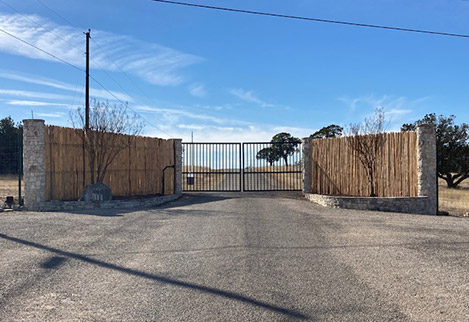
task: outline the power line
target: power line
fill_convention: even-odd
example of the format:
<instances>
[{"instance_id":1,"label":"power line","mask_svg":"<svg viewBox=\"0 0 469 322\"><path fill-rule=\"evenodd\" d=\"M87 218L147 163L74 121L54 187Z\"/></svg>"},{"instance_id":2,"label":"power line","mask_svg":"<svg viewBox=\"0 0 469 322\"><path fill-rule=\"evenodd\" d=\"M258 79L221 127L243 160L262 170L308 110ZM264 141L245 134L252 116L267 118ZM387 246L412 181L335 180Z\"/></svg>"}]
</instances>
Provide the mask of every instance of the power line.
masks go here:
<instances>
[{"instance_id":1,"label":"power line","mask_svg":"<svg viewBox=\"0 0 469 322\"><path fill-rule=\"evenodd\" d=\"M171 137L172 135L168 133L163 130L158 126L148 122L143 116L124 102L119 98L111 91L109 90L101 83L94 77L90 74L90 78L92 79L101 87L108 93L118 101L122 104L124 105L137 115L146 123L150 126L154 128Z\"/></svg>"},{"instance_id":2,"label":"power line","mask_svg":"<svg viewBox=\"0 0 469 322\"><path fill-rule=\"evenodd\" d=\"M73 27L77 28L77 27L56 11L51 8L45 4L41 1L40 0L36 0L36 2L40 3L41 5L45 7L57 16L59 17L67 23Z\"/></svg>"},{"instance_id":3,"label":"power line","mask_svg":"<svg viewBox=\"0 0 469 322\"><path fill-rule=\"evenodd\" d=\"M350 26L371 28L398 31L418 33L435 35L456 37L463 38L469 38L469 34L460 34L427 30L406 28L389 26L369 24L325 19L309 17L273 13L248 10L214 6L190 3L176 1L162 0L150 0L156 2L170 4L193 7L216 10L248 14L283 18L318 22L345 25Z\"/></svg>"},{"instance_id":4,"label":"power line","mask_svg":"<svg viewBox=\"0 0 469 322\"><path fill-rule=\"evenodd\" d=\"M2 32L7 35L33 48L59 61L71 67L80 71L81 72L86 73L86 71L66 61L47 51L38 47L23 39L11 33L0 28L0 32ZM90 73L90 77L101 87L113 97L122 104L127 105L113 93L109 90L101 83L94 77ZM157 129L170 137L173 136L163 130L159 127L148 122L141 114L137 112L133 109L128 106L127 107L141 118L144 122L153 127Z\"/></svg>"},{"instance_id":5,"label":"power line","mask_svg":"<svg viewBox=\"0 0 469 322\"><path fill-rule=\"evenodd\" d=\"M93 42L97 45L98 48L105 56L110 62L113 62L114 66L116 66L119 71L125 75L134 86L136 88L150 101L152 101L151 100L147 94L143 91L125 71L121 69L119 65L114 62L105 51L94 38L91 38Z\"/></svg>"},{"instance_id":6,"label":"power line","mask_svg":"<svg viewBox=\"0 0 469 322\"><path fill-rule=\"evenodd\" d=\"M45 30L47 30L47 28L43 25L32 19L26 15L22 13L17 9L1 0L0 0L0 4L1 3L5 6L15 11L20 15L26 19L30 21L34 24ZM57 34L52 30L47 31L49 32L69 45L73 48L81 53L82 53L82 49L81 49L77 47L69 41L61 36Z\"/></svg>"},{"instance_id":7,"label":"power line","mask_svg":"<svg viewBox=\"0 0 469 322\"><path fill-rule=\"evenodd\" d=\"M97 65L99 69L107 75L121 90L131 97L133 96L126 90L105 70L93 59L91 60ZM137 112L129 106L127 105L128 108L136 114L140 116L143 120L146 123L150 126L171 137L172 135L163 130L160 126L149 123L141 114ZM112 92L107 90L103 85L90 75L91 78L96 82L105 90L122 104L126 105L122 100L118 99ZM103 54L107 57L110 62L114 62L106 53L96 41L94 38L90 38L98 47ZM123 71L118 65L114 63L115 66L133 83L135 87L141 90L128 75L128 74ZM150 100L148 96L142 91L143 94Z\"/></svg>"},{"instance_id":8,"label":"power line","mask_svg":"<svg viewBox=\"0 0 469 322\"><path fill-rule=\"evenodd\" d=\"M113 61L102 48L93 37L89 38L97 45L99 49L108 59L111 62L132 82L137 89L138 89L149 99L147 95L140 89L130 77L127 73L126 73L116 64ZM91 58L91 61L110 79L123 91L128 95L131 96L105 69L101 67L101 66L95 59ZM78 28L78 27L67 19L62 15L41 1L37 0L36 1L49 10L58 17L60 18L68 24L73 27ZM158 126L148 122L143 116L135 111L131 107L127 106L127 107L141 118L146 123L150 126L155 128L164 134L168 135L169 137L173 136L163 130ZM94 77L90 75L91 78L100 86L121 103L124 104L121 100L116 97L112 92L108 90L99 82Z\"/></svg>"},{"instance_id":9,"label":"power line","mask_svg":"<svg viewBox=\"0 0 469 322\"><path fill-rule=\"evenodd\" d=\"M120 72L126 76L136 89L138 89L146 98L150 103L153 101L137 84L125 71L121 69L119 65L114 63L114 64ZM90 39L96 44L98 48L105 56L109 61L114 62L94 38ZM103 70L108 76L110 78L125 92L128 94L128 92L116 81L105 71ZM152 126L156 128L167 135L172 136L163 130L159 127L154 126L150 124Z\"/></svg>"},{"instance_id":10,"label":"power line","mask_svg":"<svg viewBox=\"0 0 469 322\"><path fill-rule=\"evenodd\" d=\"M60 58L53 54L34 45L25 40L22 39L15 35L0 28L0 32L2 32L12 37L25 44L34 48L39 51L65 64L82 72L86 72L84 70Z\"/></svg>"}]
</instances>

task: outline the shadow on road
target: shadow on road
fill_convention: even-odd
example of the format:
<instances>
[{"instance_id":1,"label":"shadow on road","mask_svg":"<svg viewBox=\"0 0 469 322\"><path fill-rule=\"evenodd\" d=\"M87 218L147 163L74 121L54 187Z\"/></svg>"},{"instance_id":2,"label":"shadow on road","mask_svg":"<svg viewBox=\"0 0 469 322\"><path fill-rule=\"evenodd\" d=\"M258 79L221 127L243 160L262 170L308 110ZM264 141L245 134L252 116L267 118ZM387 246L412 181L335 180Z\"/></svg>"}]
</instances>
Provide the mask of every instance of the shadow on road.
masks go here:
<instances>
[{"instance_id":1,"label":"shadow on road","mask_svg":"<svg viewBox=\"0 0 469 322\"><path fill-rule=\"evenodd\" d=\"M79 260L84 262L131 275L179 287L188 288L197 291L219 296L255 306L293 318L305 320L310 318L310 317L298 311L285 308L264 302L232 292L210 287L193 283L186 282L171 278L159 275L147 273L146 272L128 268L95 259L79 254L62 250L26 240L17 238L0 233L0 238L13 242L51 252L59 256L52 257L49 261L42 265L46 267L50 266L54 267L64 261L63 257Z\"/></svg>"},{"instance_id":2,"label":"shadow on road","mask_svg":"<svg viewBox=\"0 0 469 322\"><path fill-rule=\"evenodd\" d=\"M151 208L156 210L160 209L164 209L173 208L190 205L202 204L221 201L231 199L235 196L228 193L223 194L217 193L184 193L180 198L174 201L157 206Z\"/></svg>"}]
</instances>

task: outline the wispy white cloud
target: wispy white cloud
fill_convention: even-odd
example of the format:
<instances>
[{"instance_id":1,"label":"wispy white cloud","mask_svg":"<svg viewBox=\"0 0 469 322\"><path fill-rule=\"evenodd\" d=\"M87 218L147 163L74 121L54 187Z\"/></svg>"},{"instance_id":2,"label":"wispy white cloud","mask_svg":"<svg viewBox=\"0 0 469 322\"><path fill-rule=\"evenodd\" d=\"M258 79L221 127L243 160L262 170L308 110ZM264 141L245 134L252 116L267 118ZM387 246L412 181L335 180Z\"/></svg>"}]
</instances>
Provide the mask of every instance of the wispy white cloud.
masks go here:
<instances>
[{"instance_id":1,"label":"wispy white cloud","mask_svg":"<svg viewBox=\"0 0 469 322\"><path fill-rule=\"evenodd\" d=\"M165 86L180 84L184 79L181 70L203 60L199 57L153 43L144 42L128 36L120 35L98 30L93 30L93 38L100 46L95 48L95 42L91 42L90 46L94 54L91 63L91 68L99 67L111 71L123 70L141 78L152 84ZM82 30L66 26L58 25L38 15L29 15L25 16L14 14L0 13L0 28L7 31L32 44L72 64L79 66L83 65ZM0 37L0 51L35 59L51 61L57 60L1 32Z\"/></svg>"},{"instance_id":2,"label":"wispy white cloud","mask_svg":"<svg viewBox=\"0 0 469 322\"><path fill-rule=\"evenodd\" d=\"M342 97L337 99L347 105L352 111L356 111L358 109L363 109L367 112L370 108L374 109L379 108L383 108L387 112L389 116L402 116L408 114L412 112L412 108L428 99L428 97L424 97L416 99L410 99L404 96L398 96L398 97L390 95L374 96L376 95L367 95L353 98L347 97Z\"/></svg>"},{"instance_id":3,"label":"wispy white cloud","mask_svg":"<svg viewBox=\"0 0 469 322\"><path fill-rule=\"evenodd\" d=\"M372 95L367 95L353 98L347 97L338 98L340 101L347 105L354 114L360 113L364 116L370 116L376 108L383 108L388 122L388 130L393 131L398 131L403 122L408 122L414 120L416 112L422 109L423 103L427 101L430 97L424 97L413 99L403 96L384 95L380 96Z\"/></svg>"},{"instance_id":4,"label":"wispy white cloud","mask_svg":"<svg viewBox=\"0 0 469 322\"><path fill-rule=\"evenodd\" d=\"M70 107L70 104L60 103L55 103L39 101L19 100L9 100L5 102L5 103L9 105L20 106L37 106L35 107L44 106L49 106L66 107Z\"/></svg>"},{"instance_id":5,"label":"wispy white cloud","mask_svg":"<svg viewBox=\"0 0 469 322\"><path fill-rule=\"evenodd\" d=\"M249 91L242 89L232 89L231 88L230 93L238 98L247 102L256 104L262 107L273 107L276 105L270 104L260 99L253 91Z\"/></svg>"},{"instance_id":6,"label":"wispy white cloud","mask_svg":"<svg viewBox=\"0 0 469 322\"><path fill-rule=\"evenodd\" d=\"M283 131L289 132L293 135L301 138L307 136L313 132L309 129L295 128L288 128L280 126L276 126L263 124L240 126L225 126L190 124L182 123L172 128L172 135L182 139L188 143L191 139L191 135L193 131L195 142L255 142L270 141L273 135ZM149 135L154 136L160 136L159 132L155 130L150 130Z\"/></svg>"},{"instance_id":7,"label":"wispy white cloud","mask_svg":"<svg viewBox=\"0 0 469 322\"><path fill-rule=\"evenodd\" d=\"M30 74L20 74L9 72L0 72L0 78L14 80L48 87L67 91L74 92L82 89L77 86L67 83L53 79ZM95 98L99 98L108 100L113 101L117 98L122 101L127 102L133 102L133 98L126 94L116 91L111 91L107 92L105 89L90 88L90 96ZM32 96L23 96L26 97L34 97Z\"/></svg>"},{"instance_id":8,"label":"wispy white cloud","mask_svg":"<svg viewBox=\"0 0 469 322\"><path fill-rule=\"evenodd\" d=\"M65 90L70 91L76 91L77 87L67 83L37 75L29 74L21 74L14 72L4 71L0 71L0 77L6 79L14 80L33 84L47 86L53 88Z\"/></svg>"},{"instance_id":9,"label":"wispy white cloud","mask_svg":"<svg viewBox=\"0 0 469 322\"><path fill-rule=\"evenodd\" d=\"M400 118L413 112L409 109L401 109L395 108L384 112L387 117L394 118Z\"/></svg>"},{"instance_id":10,"label":"wispy white cloud","mask_svg":"<svg viewBox=\"0 0 469 322\"><path fill-rule=\"evenodd\" d=\"M51 118L60 118L64 117L64 113L36 113L37 116L46 118L50 117Z\"/></svg>"},{"instance_id":11,"label":"wispy white cloud","mask_svg":"<svg viewBox=\"0 0 469 322\"><path fill-rule=\"evenodd\" d=\"M204 85L196 83L189 86L189 91L192 96L199 97L205 97L207 94L207 92Z\"/></svg>"},{"instance_id":12,"label":"wispy white cloud","mask_svg":"<svg viewBox=\"0 0 469 322\"><path fill-rule=\"evenodd\" d=\"M217 111L228 110L232 109L232 106L228 105L202 105L196 104L195 107L198 108L204 108L202 109Z\"/></svg>"},{"instance_id":13,"label":"wispy white cloud","mask_svg":"<svg viewBox=\"0 0 469 322\"><path fill-rule=\"evenodd\" d=\"M73 100L73 97L71 96L56 94L41 92L37 92L20 90L0 89L0 95L11 96L27 98L51 99L56 100Z\"/></svg>"},{"instance_id":14,"label":"wispy white cloud","mask_svg":"<svg viewBox=\"0 0 469 322\"><path fill-rule=\"evenodd\" d=\"M196 120L215 123L216 124L246 124L246 122L226 118L222 118L215 116L205 114L197 113L192 112L185 109L180 108L163 108L151 106L145 106L141 105L134 108L140 111L158 113L164 118L166 122L173 123L179 122L182 119Z\"/></svg>"}]
</instances>

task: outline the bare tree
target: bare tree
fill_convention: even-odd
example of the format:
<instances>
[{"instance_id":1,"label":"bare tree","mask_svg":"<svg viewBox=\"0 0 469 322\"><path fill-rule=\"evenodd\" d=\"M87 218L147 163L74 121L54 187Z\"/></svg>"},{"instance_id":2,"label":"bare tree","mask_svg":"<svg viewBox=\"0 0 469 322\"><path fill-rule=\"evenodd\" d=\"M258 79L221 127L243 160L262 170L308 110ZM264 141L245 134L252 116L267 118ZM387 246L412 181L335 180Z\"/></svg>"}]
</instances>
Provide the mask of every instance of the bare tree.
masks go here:
<instances>
[{"instance_id":1,"label":"bare tree","mask_svg":"<svg viewBox=\"0 0 469 322\"><path fill-rule=\"evenodd\" d=\"M370 196L373 197L377 196L376 191L376 176L378 164L378 159L382 151L386 139L384 134L385 128L385 114L383 108L377 108L372 117L365 118L364 122L360 123L351 124L348 129L347 134L346 141L350 148L355 151L360 162L364 166L370 189Z\"/></svg>"},{"instance_id":2,"label":"bare tree","mask_svg":"<svg viewBox=\"0 0 469 322\"><path fill-rule=\"evenodd\" d=\"M101 102L94 99L93 106L90 110L89 131L85 127L85 120L84 109L80 107L70 113L71 120L74 127L83 129L82 134L82 139L86 150L88 154L89 165L91 176L91 184L102 183L104 179L107 169L120 152L130 146L133 142L132 136L140 134L143 128L143 124L136 114L128 114L128 104L112 105L108 102Z\"/></svg>"}]
</instances>

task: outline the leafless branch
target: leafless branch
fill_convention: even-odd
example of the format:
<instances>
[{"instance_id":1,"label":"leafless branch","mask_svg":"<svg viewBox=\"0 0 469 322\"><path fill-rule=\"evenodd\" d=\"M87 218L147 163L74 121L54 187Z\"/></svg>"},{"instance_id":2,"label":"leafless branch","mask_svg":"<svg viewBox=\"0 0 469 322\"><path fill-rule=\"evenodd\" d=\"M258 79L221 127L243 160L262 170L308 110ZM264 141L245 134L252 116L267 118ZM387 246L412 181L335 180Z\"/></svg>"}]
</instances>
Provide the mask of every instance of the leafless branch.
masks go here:
<instances>
[{"instance_id":1,"label":"leafless branch","mask_svg":"<svg viewBox=\"0 0 469 322\"><path fill-rule=\"evenodd\" d=\"M385 121L385 114L383 108L377 108L373 116L366 118L363 123L359 123L351 124L348 129L346 141L350 148L357 154L357 158L365 169L366 174L370 188L370 196L376 196L376 185L377 161L380 155L386 139L384 133L386 124Z\"/></svg>"},{"instance_id":2,"label":"leafless branch","mask_svg":"<svg viewBox=\"0 0 469 322\"><path fill-rule=\"evenodd\" d=\"M138 116L129 114L127 105L112 105L108 102L101 102L94 100L93 106L90 110L90 130L85 130L85 117L83 108L77 108L77 110L71 112L70 117L74 127L83 129L82 136L85 148L88 153L92 184L103 182L107 170L109 166L122 150L127 149L133 142L133 137L141 133L143 125Z\"/></svg>"}]
</instances>

